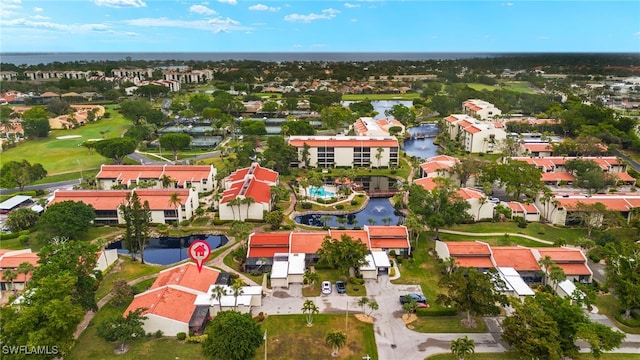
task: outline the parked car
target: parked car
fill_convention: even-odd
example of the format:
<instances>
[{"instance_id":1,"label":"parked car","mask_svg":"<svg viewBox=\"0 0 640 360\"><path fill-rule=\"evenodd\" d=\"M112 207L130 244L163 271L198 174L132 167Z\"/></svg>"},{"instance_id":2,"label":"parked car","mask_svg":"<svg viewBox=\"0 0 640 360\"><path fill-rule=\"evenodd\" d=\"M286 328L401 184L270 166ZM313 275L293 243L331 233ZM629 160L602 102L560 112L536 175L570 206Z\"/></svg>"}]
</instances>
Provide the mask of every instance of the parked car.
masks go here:
<instances>
[{"instance_id":1,"label":"parked car","mask_svg":"<svg viewBox=\"0 0 640 360\"><path fill-rule=\"evenodd\" d=\"M342 294L346 293L346 283L343 281L336 281L336 286L337 292L338 294Z\"/></svg>"},{"instance_id":2,"label":"parked car","mask_svg":"<svg viewBox=\"0 0 640 360\"><path fill-rule=\"evenodd\" d=\"M323 281L321 284L322 294L329 295L327 294L331 294L332 290L332 286L331 282L327 281Z\"/></svg>"},{"instance_id":3,"label":"parked car","mask_svg":"<svg viewBox=\"0 0 640 360\"><path fill-rule=\"evenodd\" d=\"M405 295L400 296L400 303L403 304L408 303L412 300L416 301L417 303L426 304L427 304L427 300L425 296L418 294L414 293L410 293Z\"/></svg>"}]
</instances>

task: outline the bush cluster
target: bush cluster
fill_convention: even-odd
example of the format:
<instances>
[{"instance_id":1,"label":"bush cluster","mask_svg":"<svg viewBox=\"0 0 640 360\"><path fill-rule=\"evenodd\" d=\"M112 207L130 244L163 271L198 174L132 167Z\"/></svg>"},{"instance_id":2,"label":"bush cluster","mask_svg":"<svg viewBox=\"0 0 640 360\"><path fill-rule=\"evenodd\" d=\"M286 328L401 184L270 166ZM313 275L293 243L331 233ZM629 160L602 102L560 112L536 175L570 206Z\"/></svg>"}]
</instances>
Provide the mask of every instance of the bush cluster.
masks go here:
<instances>
[{"instance_id":1,"label":"bush cluster","mask_svg":"<svg viewBox=\"0 0 640 360\"><path fill-rule=\"evenodd\" d=\"M202 335L196 336L190 336L185 339L185 342L188 343L203 343L208 337L207 333Z\"/></svg>"},{"instance_id":2,"label":"bush cluster","mask_svg":"<svg viewBox=\"0 0 640 360\"><path fill-rule=\"evenodd\" d=\"M419 316L456 316L458 312L456 308L417 308L416 311L416 315Z\"/></svg>"}]
</instances>

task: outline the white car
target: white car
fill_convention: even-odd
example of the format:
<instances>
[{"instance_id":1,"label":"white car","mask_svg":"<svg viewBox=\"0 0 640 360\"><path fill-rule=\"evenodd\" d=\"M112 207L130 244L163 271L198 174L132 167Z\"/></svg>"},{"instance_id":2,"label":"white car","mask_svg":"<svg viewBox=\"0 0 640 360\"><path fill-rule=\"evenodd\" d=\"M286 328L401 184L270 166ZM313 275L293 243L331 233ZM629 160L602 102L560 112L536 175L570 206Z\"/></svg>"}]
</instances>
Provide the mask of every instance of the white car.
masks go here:
<instances>
[{"instance_id":1,"label":"white car","mask_svg":"<svg viewBox=\"0 0 640 360\"><path fill-rule=\"evenodd\" d=\"M331 282L327 281L323 281L321 285L322 294L323 294L327 295L332 293L332 286Z\"/></svg>"}]
</instances>

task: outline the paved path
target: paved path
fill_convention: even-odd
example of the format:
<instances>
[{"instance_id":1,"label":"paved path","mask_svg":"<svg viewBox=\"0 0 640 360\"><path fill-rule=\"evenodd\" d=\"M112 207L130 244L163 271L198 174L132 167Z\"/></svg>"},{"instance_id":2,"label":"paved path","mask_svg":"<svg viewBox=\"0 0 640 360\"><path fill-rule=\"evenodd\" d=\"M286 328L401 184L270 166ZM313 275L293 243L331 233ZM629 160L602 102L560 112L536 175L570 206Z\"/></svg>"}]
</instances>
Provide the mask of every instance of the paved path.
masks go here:
<instances>
[{"instance_id":1,"label":"paved path","mask_svg":"<svg viewBox=\"0 0 640 360\"><path fill-rule=\"evenodd\" d=\"M224 251L213 259L205 263L206 266L217 268L229 273L239 275L247 285L263 285L257 283L243 274L238 272L225 264L223 260L228 254L240 246L241 246L241 242L235 242L235 238L228 236L229 241L227 247Z\"/></svg>"},{"instance_id":2,"label":"paved path","mask_svg":"<svg viewBox=\"0 0 640 360\"><path fill-rule=\"evenodd\" d=\"M442 233L446 233L474 237L498 236L502 236L507 235L515 237L521 237L541 243L553 245L554 243L551 241L541 239L531 236L525 234L513 233L504 232L488 233L474 233L449 230L440 229L439 232Z\"/></svg>"}]
</instances>

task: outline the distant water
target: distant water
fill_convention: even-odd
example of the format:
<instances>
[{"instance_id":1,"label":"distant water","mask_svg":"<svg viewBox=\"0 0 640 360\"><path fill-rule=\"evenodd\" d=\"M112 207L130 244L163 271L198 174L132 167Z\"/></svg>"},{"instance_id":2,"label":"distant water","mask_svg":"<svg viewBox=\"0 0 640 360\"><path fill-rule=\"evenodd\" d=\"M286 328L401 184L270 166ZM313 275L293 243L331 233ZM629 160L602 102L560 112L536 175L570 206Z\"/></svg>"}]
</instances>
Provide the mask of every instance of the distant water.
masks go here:
<instances>
[{"instance_id":1,"label":"distant water","mask_svg":"<svg viewBox=\"0 0 640 360\"><path fill-rule=\"evenodd\" d=\"M87 52L79 53L70 52L52 53L35 53L0 53L0 62L18 65L30 65L47 64L55 62L83 62L106 61L138 60L153 61L169 60L182 61L213 61L236 60L253 60L269 62L300 61L335 61L339 62L350 61L415 60L447 60L494 57L502 56L507 54L472 53L366 53L295 52L231 52L227 53L175 52L157 53L153 52L145 53L91 53Z\"/></svg>"}]
</instances>

